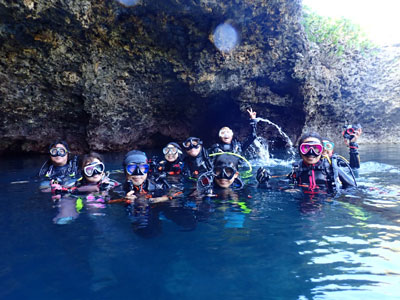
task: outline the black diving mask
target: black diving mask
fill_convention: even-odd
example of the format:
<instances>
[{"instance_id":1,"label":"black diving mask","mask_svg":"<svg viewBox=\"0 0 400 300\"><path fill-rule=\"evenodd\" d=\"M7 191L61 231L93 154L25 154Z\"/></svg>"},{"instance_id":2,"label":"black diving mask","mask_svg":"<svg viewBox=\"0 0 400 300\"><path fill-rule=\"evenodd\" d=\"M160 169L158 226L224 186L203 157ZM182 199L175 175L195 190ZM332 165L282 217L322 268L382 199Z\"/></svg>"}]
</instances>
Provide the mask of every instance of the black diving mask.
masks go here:
<instances>
[{"instance_id":1,"label":"black diving mask","mask_svg":"<svg viewBox=\"0 0 400 300\"><path fill-rule=\"evenodd\" d=\"M215 178L220 179L225 179L230 180L233 178L237 171L233 168L228 166L222 167L215 167L214 170Z\"/></svg>"},{"instance_id":2,"label":"black diving mask","mask_svg":"<svg viewBox=\"0 0 400 300\"><path fill-rule=\"evenodd\" d=\"M51 148L49 152L52 157L56 157L58 156L65 157L63 156L67 155L68 151L64 148L60 147L53 147L55 148Z\"/></svg>"},{"instance_id":3,"label":"black diving mask","mask_svg":"<svg viewBox=\"0 0 400 300\"><path fill-rule=\"evenodd\" d=\"M202 145L202 141L199 138L191 137L184 142L182 144L185 150L188 151L194 148L196 149L198 148Z\"/></svg>"},{"instance_id":4,"label":"black diving mask","mask_svg":"<svg viewBox=\"0 0 400 300\"><path fill-rule=\"evenodd\" d=\"M149 165L147 164L128 164L125 169L128 175L144 175L148 173L149 169Z\"/></svg>"}]
</instances>

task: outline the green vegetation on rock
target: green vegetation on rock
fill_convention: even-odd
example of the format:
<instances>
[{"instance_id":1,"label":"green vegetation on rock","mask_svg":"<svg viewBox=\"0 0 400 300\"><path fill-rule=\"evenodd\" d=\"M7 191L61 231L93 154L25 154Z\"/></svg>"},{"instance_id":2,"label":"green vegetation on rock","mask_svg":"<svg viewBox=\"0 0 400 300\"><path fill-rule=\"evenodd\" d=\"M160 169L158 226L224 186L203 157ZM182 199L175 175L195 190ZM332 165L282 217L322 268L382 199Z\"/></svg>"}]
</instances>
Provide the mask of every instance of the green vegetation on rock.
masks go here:
<instances>
[{"instance_id":1,"label":"green vegetation on rock","mask_svg":"<svg viewBox=\"0 0 400 300\"><path fill-rule=\"evenodd\" d=\"M319 15L306 6L303 6L303 19L302 21L308 40L315 43L320 47L328 54L334 54L340 56L342 56L344 52L351 51L349 52L358 51L364 53L376 46L367 38L366 34L360 26L345 18L334 18L322 16Z\"/></svg>"}]
</instances>

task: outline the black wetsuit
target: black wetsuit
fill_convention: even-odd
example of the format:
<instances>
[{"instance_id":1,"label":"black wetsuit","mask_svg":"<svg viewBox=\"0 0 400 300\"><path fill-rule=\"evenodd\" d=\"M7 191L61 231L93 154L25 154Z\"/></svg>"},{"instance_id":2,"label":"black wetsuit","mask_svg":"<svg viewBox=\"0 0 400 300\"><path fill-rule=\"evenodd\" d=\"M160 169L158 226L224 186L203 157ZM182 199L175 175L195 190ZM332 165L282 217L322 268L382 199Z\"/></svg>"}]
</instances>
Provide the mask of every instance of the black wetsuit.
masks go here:
<instances>
[{"instance_id":1,"label":"black wetsuit","mask_svg":"<svg viewBox=\"0 0 400 300\"><path fill-rule=\"evenodd\" d=\"M155 173L157 174L163 173L167 175L178 175L182 174L183 170L183 166L184 166L183 162L178 159L174 162L169 162L165 160L160 161L158 164L157 164Z\"/></svg>"},{"instance_id":2,"label":"black wetsuit","mask_svg":"<svg viewBox=\"0 0 400 300\"><path fill-rule=\"evenodd\" d=\"M156 182L150 179L146 179L142 185L138 186L133 185L131 181L125 181L122 188L125 193L127 193L131 191L135 191L135 195L139 196L140 195L145 195L147 199L148 198L160 197L164 195L166 195L166 191L169 187L163 182Z\"/></svg>"},{"instance_id":3,"label":"black wetsuit","mask_svg":"<svg viewBox=\"0 0 400 300\"><path fill-rule=\"evenodd\" d=\"M237 139L233 139L231 143L229 144L223 143L222 141L211 146L210 150L209 148L209 153L228 152L232 152L237 154L241 154L247 150L247 149L253 142L257 137L257 122L259 122L255 119L251 119L250 122L252 129L251 133L243 143L239 142Z\"/></svg>"},{"instance_id":4,"label":"black wetsuit","mask_svg":"<svg viewBox=\"0 0 400 300\"><path fill-rule=\"evenodd\" d=\"M201 174L205 172L213 170L213 166L207 151L203 146L201 150L201 151L197 157L186 156L184 160L184 174L189 177L196 178Z\"/></svg>"},{"instance_id":5,"label":"black wetsuit","mask_svg":"<svg viewBox=\"0 0 400 300\"><path fill-rule=\"evenodd\" d=\"M197 225L192 210L185 207L177 202L172 207L169 202L153 203L150 199L167 195L168 186L161 182L156 182L147 178L146 181L140 186L134 186L128 182L125 182L123 186L124 192L127 193L133 190L137 198L131 204L127 205L126 209L131 219L134 231L140 235L148 237L155 236L161 232L161 223L160 212L165 217L171 220L186 230L192 230Z\"/></svg>"},{"instance_id":6,"label":"black wetsuit","mask_svg":"<svg viewBox=\"0 0 400 300\"><path fill-rule=\"evenodd\" d=\"M354 142L350 142L349 144L350 152L350 167L354 169L356 169L360 168L360 159L358 151L358 144Z\"/></svg>"},{"instance_id":7,"label":"black wetsuit","mask_svg":"<svg viewBox=\"0 0 400 300\"><path fill-rule=\"evenodd\" d=\"M102 178L100 182L94 183L89 183L84 176L83 176L75 182L75 186L78 190L80 187L89 186L97 186L99 187L99 191L109 191L120 185L120 183L112 179L110 179L106 176ZM77 190L75 190L75 194L80 192ZM82 193L86 193L88 192L84 192Z\"/></svg>"},{"instance_id":8,"label":"black wetsuit","mask_svg":"<svg viewBox=\"0 0 400 300\"><path fill-rule=\"evenodd\" d=\"M62 166L55 166L51 164L50 160L46 161L41 168L38 175L40 179L48 180L52 180L56 179L61 180L65 180L77 178L77 176L80 176L80 173L78 165L78 156L74 156L69 160L66 165Z\"/></svg>"},{"instance_id":9,"label":"black wetsuit","mask_svg":"<svg viewBox=\"0 0 400 300\"><path fill-rule=\"evenodd\" d=\"M326 189L330 192L338 191L340 187L344 188L355 187L357 183L352 175L351 167L342 159L338 156L334 154L331 159L331 163L326 159L322 159L313 165L307 165L301 160L293 165L293 170L289 175L291 182L300 186L305 187L311 190L315 190L321 188Z\"/></svg>"}]
</instances>

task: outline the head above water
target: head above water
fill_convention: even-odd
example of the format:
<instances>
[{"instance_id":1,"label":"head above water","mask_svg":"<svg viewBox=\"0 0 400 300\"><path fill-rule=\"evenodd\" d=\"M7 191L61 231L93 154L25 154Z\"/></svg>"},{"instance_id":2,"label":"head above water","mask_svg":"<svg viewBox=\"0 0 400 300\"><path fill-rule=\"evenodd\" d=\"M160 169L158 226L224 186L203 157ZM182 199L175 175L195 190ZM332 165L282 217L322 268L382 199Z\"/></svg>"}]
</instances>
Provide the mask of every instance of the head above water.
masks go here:
<instances>
[{"instance_id":1,"label":"head above water","mask_svg":"<svg viewBox=\"0 0 400 300\"><path fill-rule=\"evenodd\" d=\"M197 157L200 153L202 149L202 145L203 143L201 139L196 137L189 137L182 143L183 147L188 155L192 157Z\"/></svg>"},{"instance_id":2,"label":"head above water","mask_svg":"<svg viewBox=\"0 0 400 300\"><path fill-rule=\"evenodd\" d=\"M320 159L322 154L323 148L322 138L321 137L318 133L313 132L311 133L307 133L302 136L299 141L299 145L298 150L305 164L310 165L316 164Z\"/></svg>"},{"instance_id":3,"label":"head above water","mask_svg":"<svg viewBox=\"0 0 400 300\"><path fill-rule=\"evenodd\" d=\"M89 154L85 155L82 159L81 166L82 174L89 183L97 183L101 181L104 175L105 166L104 165L103 161L104 161L102 156L98 153L94 152L90 152Z\"/></svg>"},{"instance_id":4,"label":"head above water","mask_svg":"<svg viewBox=\"0 0 400 300\"><path fill-rule=\"evenodd\" d=\"M228 188L234 183L235 179L239 176L238 167L238 158L232 155L227 154L223 154L217 156L214 162L214 166L213 171L215 175L214 181L219 187L224 188Z\"/></svg>"},{"instance_id":5,"label":"head above water","mask_svg":"<svg viewBox=\"0 0 400 300\"><path fill-rule=\"evenodd\" d=\"M233 131L228 127L222 127L219 132L219 136L222 142L226 144L230 144L232 142L233 136Z\"/></svg>"},{"instance_id":6,"label":"head above water","mask_svg":"<svg viewBox=\"0 0 400 300\"><path fill-rule=\"evenodd\" d=\"M148 161L147 156L144 152L137 150L132 150L127 153L124 158L123 165L126 177L126 179L131 181L135 186L139 186L146 180L149 169Z\"/></svg>"},{"instance_id":7,"label":"head above water","mask_svg":"<svg viewBox=\"0 0 400 300\"><path fill-rule=\"evenodd\" d=\"M181 148L178 144L174 142L169 142L163 149L163 153L166 160L171 163L175 162L183 153Z\"/></svg>"},{"instance_id":8,"label":"head above water","mask_svg":"<svg viewBox=\"0 0 400 300\"><path fill-rule=\"evenodd\" d=\"M57 140L50 144L49 148L50 158L52 162L53 165L58 166L63 166L67 164L68 160L69 147L66 141L61 140Z\"/></svg>"},{"instance_id":9,"label":"head above water","mask_svg":"<svg viewBox=\"0 0 400 300\"><path fill-rule=\"evenodd\" d=\"M332 157L334 149L334 142L330 139L326 137L323 137L322 140L323 145L324 149L322 153L322 156L325 156Z\"/></svg>"}]
</instances>

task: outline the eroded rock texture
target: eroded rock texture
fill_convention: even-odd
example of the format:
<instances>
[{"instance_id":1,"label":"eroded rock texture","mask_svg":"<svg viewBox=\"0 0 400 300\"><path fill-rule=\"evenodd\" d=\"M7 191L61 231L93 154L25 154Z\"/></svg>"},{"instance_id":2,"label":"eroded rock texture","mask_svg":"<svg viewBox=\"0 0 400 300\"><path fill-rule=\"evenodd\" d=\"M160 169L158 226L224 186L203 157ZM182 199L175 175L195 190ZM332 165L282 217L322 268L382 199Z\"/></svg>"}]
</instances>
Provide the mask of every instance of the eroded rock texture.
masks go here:
<instances>
[{"instance_id":1,"label":"eroded rock texture","mask_svg":"<svg viewBox=\"0 0 400 300\"><path fill-rule=\"evenodd\" d=\"M311 128L320 130L323 135L328 131L337 134L345 120L364 123L364 137L373 142L381 136L376 130L377 123L383 131L391 123L399 128L399 113L398 100L377 98L376 93L363 91L366 80L371 88L375 83L371 78L370 72L379 70L378 62L372 67L365 62L361 72L357 62L325 65L317 50L308 44L301 25L301 2L281 0L217 0L143 0L133 7L125 7L116 1L84 0L30 0L12 1L0 0L0 139L0 151L45 151L49 141L58 138L65 138L75 150L115 151L147 146L159 146L171 140L181 140L190 135L199 136L211 142L222 125L231 126L240 137L248 132L246 108L253 107L259 114L282 126L294 141L304 131ZM212 31L221 23L230 23L240 35L240 44L230 53L220 52L213 44ZM280 137L276 130L261 124L259 133L266 138ZM398 97L397 89L391 96Z\"/></svg>"}]
</instances>

